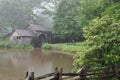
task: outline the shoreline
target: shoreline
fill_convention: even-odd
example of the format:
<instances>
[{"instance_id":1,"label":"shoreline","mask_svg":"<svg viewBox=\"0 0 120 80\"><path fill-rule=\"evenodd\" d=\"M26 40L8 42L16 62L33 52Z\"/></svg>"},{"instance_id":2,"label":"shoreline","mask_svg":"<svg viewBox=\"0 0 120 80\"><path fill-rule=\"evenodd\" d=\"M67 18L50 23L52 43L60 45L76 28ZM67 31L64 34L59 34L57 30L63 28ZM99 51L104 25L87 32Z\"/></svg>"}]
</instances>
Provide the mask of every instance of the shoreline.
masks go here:
<instances>
[{"instance_id":1,"label":"shoreline","mask_svg":"<svg viewBox=\"0 0 120 80\"><path fill-rule=\"evenodd\" d=\"M42 45L42 49L55 50L56 50L64 54L71 55L73 56L78 53L82 51L81 50L85 49L84 48L84 42L76 42L75 45L66 43L63 43L51 44L46 43Z\"/></svg>"}]
</instances>

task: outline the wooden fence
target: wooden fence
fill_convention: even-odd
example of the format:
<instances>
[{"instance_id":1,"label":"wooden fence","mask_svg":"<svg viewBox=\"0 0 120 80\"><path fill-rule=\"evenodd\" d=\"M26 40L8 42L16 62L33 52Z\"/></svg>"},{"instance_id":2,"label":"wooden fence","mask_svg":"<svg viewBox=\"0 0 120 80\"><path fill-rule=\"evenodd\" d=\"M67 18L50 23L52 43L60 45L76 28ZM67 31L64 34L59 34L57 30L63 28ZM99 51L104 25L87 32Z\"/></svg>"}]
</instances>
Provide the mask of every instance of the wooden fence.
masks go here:
<instances>
[{"instance_id":1,"label":"wooden fence","mask_svg":"<svg viewBox=\"0 0 120 80\"><path fill-rule=\"evenodd\" d=\"M45 79L49 77L53 77L49 80L63 80L67 78L71 78L72 76L73 80L79 79L80 80L109 80L109 79L114 77L115 78L119 80L120 80L120 66L118 65L111 65L113 66L99 68L91 70L86 68L87 67L84 67L80 68L79 72L77 73L63 73L63 69L61 68L59 71L57 67L55 70L55 72L43 75L44 76L34 77L34 72L29 72L31 73L27 72L26 71L26 75L25 80L36 80Z\"/></svg>"}]
</instances>

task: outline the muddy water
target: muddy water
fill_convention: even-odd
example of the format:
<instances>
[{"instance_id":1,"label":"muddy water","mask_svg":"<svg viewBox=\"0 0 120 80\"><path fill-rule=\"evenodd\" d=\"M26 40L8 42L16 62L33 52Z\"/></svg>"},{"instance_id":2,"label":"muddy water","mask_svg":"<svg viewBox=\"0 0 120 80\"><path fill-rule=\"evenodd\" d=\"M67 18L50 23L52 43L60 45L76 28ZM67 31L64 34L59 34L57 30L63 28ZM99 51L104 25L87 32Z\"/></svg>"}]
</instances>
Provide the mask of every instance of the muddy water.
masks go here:
<instances>
[{"instance_id":1,"label":"muddy water","mask_svg":"<svg viewBox=\"0 0 120 80\"><path fill-rule=\"evenodd\" d=\"M35 76L43 75L44 74L54 72L56 66L57 67L61 68L62 67L64 72L70 72L72 69L73 68L72 63L73 61L72 56L68 56L68 55L61 54L55 51L51 51L45 50L36 49L31 51L19 50L8 50L0 51L0 80L24 80L25 72L28 71L33 72L31 71L35 72Z\"/></svg>"}]
</instances>

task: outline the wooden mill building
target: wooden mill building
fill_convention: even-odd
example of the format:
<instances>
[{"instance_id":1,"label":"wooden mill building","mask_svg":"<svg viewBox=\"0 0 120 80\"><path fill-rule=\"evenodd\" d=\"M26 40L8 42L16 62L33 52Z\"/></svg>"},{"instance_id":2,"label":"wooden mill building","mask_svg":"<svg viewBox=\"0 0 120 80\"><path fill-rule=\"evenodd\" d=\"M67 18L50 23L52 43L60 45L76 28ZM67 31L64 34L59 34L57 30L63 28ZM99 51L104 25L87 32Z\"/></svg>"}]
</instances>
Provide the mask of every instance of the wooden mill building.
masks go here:
<instances>
[{"instance_id":1,"label":"wooden mill building","mask_svg":"<svg viewBox=\"0 0 120 80\"><path fill-rule=\"evenodd\" d=\"M52 43L51 42L51 35L52 37L51 33L51 29L48 28L42 25L30 24L25 28L27 29L24 30L16 29L10 37L10 41L16 44L27 44L31 43L32 44L36 47L40 47L42 42Z\"/></svg>"}]
</instances>

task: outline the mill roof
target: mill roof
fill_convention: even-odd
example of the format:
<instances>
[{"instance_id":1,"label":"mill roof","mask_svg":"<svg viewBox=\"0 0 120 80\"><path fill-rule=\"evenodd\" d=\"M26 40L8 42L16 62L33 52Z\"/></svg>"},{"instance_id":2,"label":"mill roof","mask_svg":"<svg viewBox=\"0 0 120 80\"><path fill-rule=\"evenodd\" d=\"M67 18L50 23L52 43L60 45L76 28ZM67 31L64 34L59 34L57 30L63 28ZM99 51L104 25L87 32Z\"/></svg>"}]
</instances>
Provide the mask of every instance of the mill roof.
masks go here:
<instances>
[{"instance_id":1,"label":"mill roof","mask_svg":"<svg viewBox=\"0 0 120 80\"><path fill-rule=\"evenodd\" d=\"M26 30L24 30L16 29L15 32L16 32L21 36L34 36L32 33Z\"/></svg>"},{"instance_id":2,"label":"mill roof","mask_svg":"<svg viewBox=\"0 0 120 80\"><path fill-rule=\"evenodd\" d=\"M42 25L31 24L28 26L37 31L51 31L51 29L46 27Z\"/></svg>"}]
</instances>

